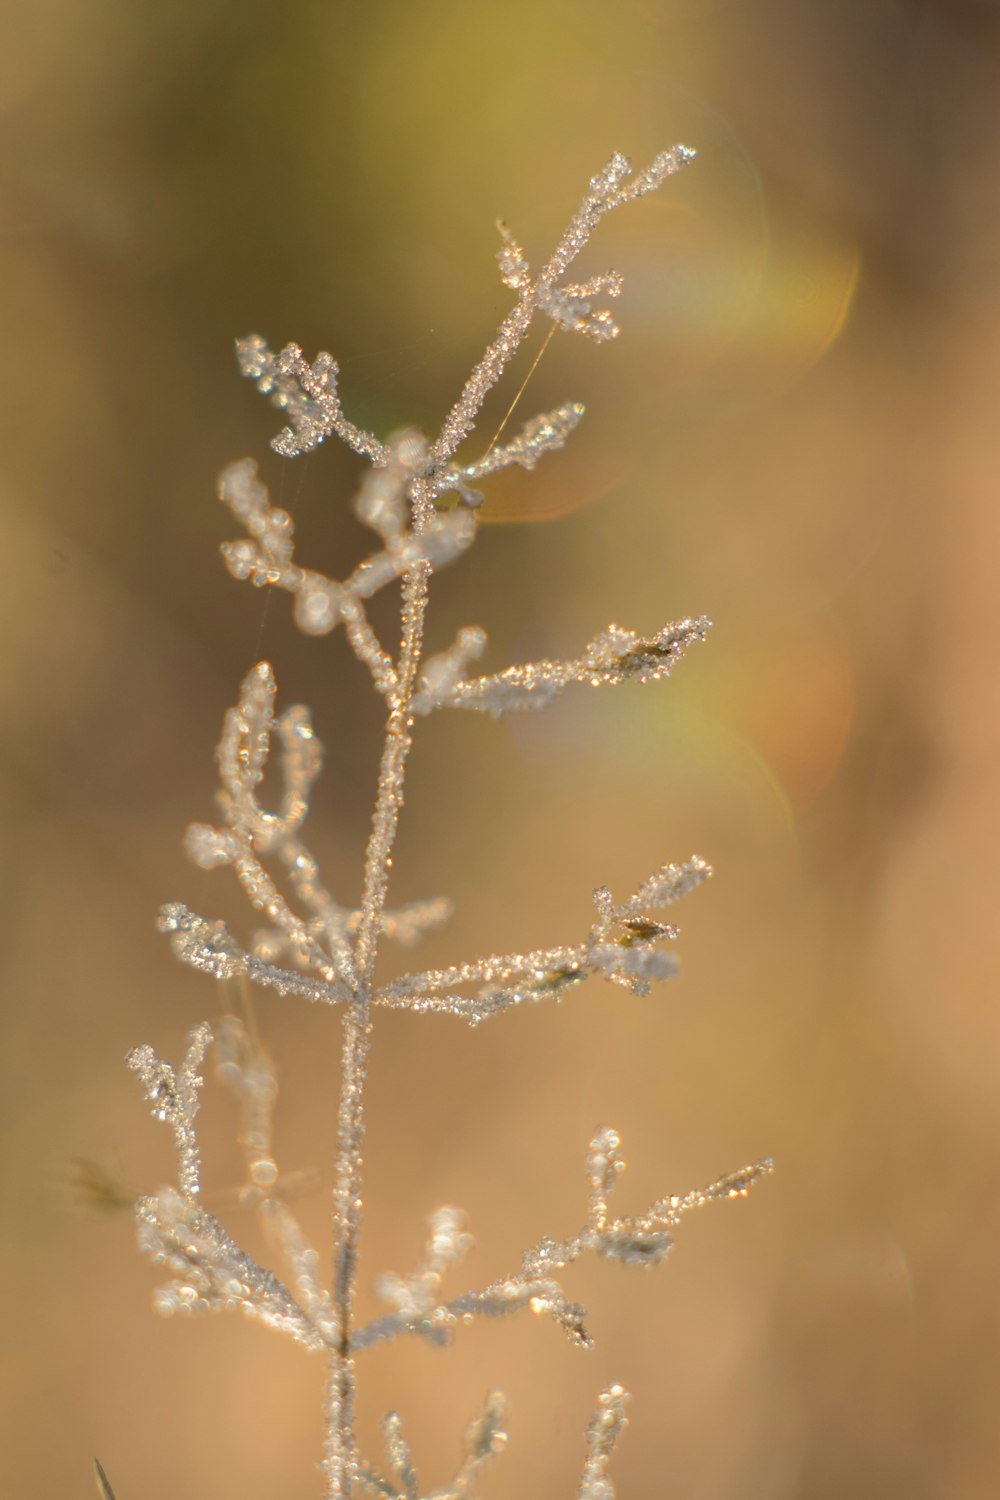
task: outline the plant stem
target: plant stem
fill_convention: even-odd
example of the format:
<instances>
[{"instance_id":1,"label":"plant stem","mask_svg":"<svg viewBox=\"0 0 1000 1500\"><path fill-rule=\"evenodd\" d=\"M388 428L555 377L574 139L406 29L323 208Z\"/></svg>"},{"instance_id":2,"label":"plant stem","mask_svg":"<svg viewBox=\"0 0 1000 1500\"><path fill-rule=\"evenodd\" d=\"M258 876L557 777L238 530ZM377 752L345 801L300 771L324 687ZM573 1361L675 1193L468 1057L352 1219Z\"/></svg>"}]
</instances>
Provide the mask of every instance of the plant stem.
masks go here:
<instances>
[{"instance_id":1,"label":"plant stem","mask_svg":"<svg viewBox=\"0 0 1000 1500\"><path fill-rule=\"evenodd\" d=\"M388 890L391 855L404 794L405 765L411 744L411 704L420 663L429 566L421 562L404 574L402 592L402 642L397 672L398 686L392 698L381 760L376 804L366 856L360 924L355 947L357 991L345 1015L334 1215L335 1253L333 1296L338 1319L338 1345L332 1353L327 1381L325 1407L327 1434L325 1450L326 1492L328 1500L350 1500L354 1466L353 1410L355 1383L351 1345L352 1317L360 1220L364 1133L364 1089L371 1032L371 997L381 921Z\"/></svg>"}]
</instances>

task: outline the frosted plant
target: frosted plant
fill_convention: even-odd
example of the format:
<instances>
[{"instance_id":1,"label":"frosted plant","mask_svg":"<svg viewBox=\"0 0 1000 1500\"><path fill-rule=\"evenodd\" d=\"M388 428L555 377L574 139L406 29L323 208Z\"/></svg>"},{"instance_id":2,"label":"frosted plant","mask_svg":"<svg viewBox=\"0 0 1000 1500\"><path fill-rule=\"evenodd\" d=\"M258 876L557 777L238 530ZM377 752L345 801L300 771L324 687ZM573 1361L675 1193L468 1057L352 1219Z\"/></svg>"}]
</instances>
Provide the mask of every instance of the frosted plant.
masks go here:
<instances>
[{"instance_id":1,"label":"frosted plant","mask_svg":"<svg viewBox=\"0 0 1000 1500\"><path fill-rule=\"evenodd\" d=\"M481 407L538 314L600 342L617 336L617 327L598 297L617 297L622 281L612 270L572 284L565 275L604 214L656 189L694 154L676 145L636 175L620 154L597 173L549 259L535 272L508 228L501 223L500 272L517 299L432 442L412 431L382 440L352 424L341 408L334 358L322 352L311 365L296 344L274 354L256 334L237 342L239 367L288 419L271 446L287 458L310 451L334 433L371 463L354 504L358 517L379 538L376 550L340 580L298 562L291 517L272 503L252 459L235 462L220 476L219 495L244 532L221 549L232 576L292 594L295 620L304 632L321 636L341 626L386 706L388 717L358 906L344 905L325 887L302 832L322 754L306 707L277 708L275 673L266 661L251 668L225 721L218 749L220 819L188 828L186 850L202 869L228 865L267 925L243 945L223 927L177 903L165 906L159 921L180 960L218 979L236 979L341 1010L343 1043L330 1285L291 1210L295 1176L280 1173L272 1151L273 1070L257 1039L232 1015L194 1028L177 1069L141 1045L128 1056L155 1117L172 1129L178 1154L177 1182L137 1202L139 1245L166 1272L155 1303L164 1315L236 1309L287 1335L326 1361L324 1480L328 1500L364 1495L416 1500L422 1495L397 1413L383 1420L385 1455L375 1464L357 1450L354 1419L357 1355L378 1342L412 1336L443 1344L474 1319L531 1311L548 1315L577 1345L590 1345L584 1310L566 1295L558 1274L586 1253L646 1267L664 1259L682 1215L710 1201L741 1197L771 1166L758 1162L697 1191L662 1196L638 1214L617 1216L609 1204L624 1167L618 1135L606 1127L595 1132L586 1157L587 1194L580 1227L567 1238L540 1238L508 1275L478 1289L443 1292L471 1243L461 1211L445 1206L432 1215L424 1259L412 1272L383 1276L376 1287L386 1312L362 1327L355 1320L366 1066L375 1011L380 1007L450 1015L474 1026L503 1011L553 1000L595 975L640 996L674 973L674 928L661 914L711 874L701 858L661 866L619 901L604 886L595 891L592 923L576 940L529 952L508 952L377 982L376 963L383 939L409 945L451 913L445 898L389 908L389 875L415 718L452 707L502 713L541 708L574 683L596 687L660 681L709 627L705 618L682 619L647 638L614 624L593 638L575 659L514 665L485 676L469 675L487 645L482 629L467 626L440 655L424 657L423 630L430 578L471 546L477 530L478 483L512 464L527 469L565 444L583 414L573 403L529 420L514 438L468 463L455 458ZM239 1098L246 1179L239 1198L259 1214L285 1280L246 1254L202 1200L196 1119L204 1064L211 1048L218 1076ZM613 1500L607 1465L625 1422L625 1392L615 1384L603 1392L589 1427L579 1500ZM435 1500L471 1496L481 1467L506 1443L503 1396L494 1391L467 1430L463 1462ZM366 614L366 600L398 580L401 594L401 644L394 653L379 640ZM276 810L262 806L258 789L274 751L282 786Z\"/></svg>"}]
</instances>

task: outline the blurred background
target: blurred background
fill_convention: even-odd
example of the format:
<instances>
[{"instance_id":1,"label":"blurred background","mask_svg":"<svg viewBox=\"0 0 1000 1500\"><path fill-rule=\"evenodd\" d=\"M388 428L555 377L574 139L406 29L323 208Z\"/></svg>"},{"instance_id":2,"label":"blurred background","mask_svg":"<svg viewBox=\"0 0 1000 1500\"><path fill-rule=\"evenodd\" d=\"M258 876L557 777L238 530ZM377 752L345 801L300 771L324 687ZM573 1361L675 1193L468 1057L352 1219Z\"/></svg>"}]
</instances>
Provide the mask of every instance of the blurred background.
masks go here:
<instances>
[{"instance_id":1,"label":"blurred background","mask_svg":"<svg viewBox=\"0 0 1000 1500\"><path fill-rule=\"evenodd\" d=\"M337 895L356 897L381 724L368 681L340 640L298 637L286 607L230 580L216 549L235 529L212 495L222 464L251 453L297 521L303 560L343 575L368 543L349 510L360 461L333 445L292 464L267 450L280 421L236 372L230 340L249 331L336 354L347 413L382 435L406 421L434 430L511 301L493 262L500 214L539 263L612 149L646 161L678 138L698 148L698 163L652 198L606 220L580 268L625 273L616 345L556 336L532 378L518 418L574 398L589 410L566 453L491 487L475 552L439 579L430 644L475 621L491 633L486 666L573 653L611 620L651 633L683 613L708 613L716 628L664 686L565 696L544 714L501 722L444 714L421 726L396 862L398 898L451 893L459 910L416 964L579 939L598 883L623 895L662 861L702 853L718 876L680 909L682 976L643 1001L596 983L566 1002L482 1027L379 1016L371 1069L363 1312L377 1272L416 1264L432 1207L465 1206L478 1246L451 1293L502 1275L537 1236L572 1232L584 1208L583 1154L595 1123L619 1128L630 1169L617 1194L623 1212L771 1153L779 1171L745 1203L713 1208L683 1225L669 1266L649 1273L583 1263L566 1283L590 1308L596 1351L583 1355L533 1318L464 1331L453 1350L380 1348L361 1363L360 1429L370 1452L385 1409L401 1411L428 1489L452 1475L464 1426L491 1385L511 1395L510 1448L485 1482L495 1500L573 1494L596 1392L614 1378L635 1395L613 1472L622 1500L981 1500L1000 1486L1000 1012L998 1005L997 377L1000 373L1000 18L987 0L647 0L468 3L44 0L6 8L0 52L0 411L3 969L2 1399L5 1488L21 1496L89 1496L97 1453L121 1500L318 1495L320 1364L235 1316L185 1326L156 1319L128 1213L86 1216L73 1208L69 1164L80 1157L145 1191L173 1173L167 1133L149 1118L121 1058L142 1040L176 1060L188 1027L233 1002L173 960L152 922L161 902L178 898L247 936L255 923L229 876L187 866L179 842L187 821L211 817L218 725L251 663L273 660L283 703L311 702L328 757L308 834ZM317 1245L326 1246L340 1037L334 1017L264 994L258 1020L282 1074L277 1147L284 1168L318 1173L300 1212ZM230 1099L209 1085L203 1114L209 1184L224 1189L239 1172ZM545 337L539 327L482 419L490 436ZM252 1249L257 1231L235 1211L226 1222Z\"/></svg>"}]
</instances>

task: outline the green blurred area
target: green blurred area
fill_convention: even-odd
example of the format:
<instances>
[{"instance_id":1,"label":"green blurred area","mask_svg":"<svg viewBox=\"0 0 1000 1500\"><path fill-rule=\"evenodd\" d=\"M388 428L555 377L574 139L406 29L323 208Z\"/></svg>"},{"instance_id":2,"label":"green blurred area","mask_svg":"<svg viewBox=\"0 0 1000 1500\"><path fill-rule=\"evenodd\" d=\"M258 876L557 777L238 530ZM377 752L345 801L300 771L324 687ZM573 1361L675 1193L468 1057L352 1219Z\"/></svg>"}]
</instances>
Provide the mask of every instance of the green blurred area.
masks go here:
<instances>
[{"instance_id":1,"label":"green blurred area","mask_svg":"<svg viewBox=\"0 0 1000 1500\"><path fill-rule=\"evenodd\" d=\"M575 1229L584 1199L583 1154L596 1122L620 1129L630 1169L619 1191L623 1212L769 1153L779 1172L748 1201L685 1225L669 1267L653 1274L583 1266L567 1284L591 1307L597 1352L580 1356L546 1323L470 1329L453 1349L377 1349L361 1365L360 1432L371 1450L385 1409L402 1412L425 1485L442 1484L486 1388L511 1392L511 1446L487 1481L490 1496L572 1494L596 1392L614 1378L635 1394L614 1474L621 1496L697 1500L981 1500L999 1487L1000 1054L997 1008L997 383L1000 341L1000 26L992 5L905 0L652 0L389 4L41 0L0 22L0 276L3 574L0 602L4 1175L0 1281L8 1297L0 1375L5 1484L11 1495L89 1495L96 1451L119 1499L318 1494L320 1366L236 1319L186 1326L157 1321L127 1218L88 1223L63 1202L70 1158L118 1158L129 1181L150 1187L171 1171L169 1152L119 1059L140 1040L176 1059L187 1027L220 1005L209 981L175 966L152 917L171 898L252 931L232 883L186 866L179 842L188 820L210 816L217 727L252 661L273 660L283 702L310 702L328 758L309 837L338 896L356 896L380 733L377 703L341 640L299 638L285 607L229 580L216 553L233 524L212 497L215 473L249 452L295 517L303 559L343 576L367 543L348 506L361 468L344 450L283 464L266 449L279 420L236 374L231 338L252 331L336 354L347 414L383 435L405 421L434 431L510 303L493 261L500 215L540 263L599 165L617 148L642 164L675 139L699 148L698 162L658 194L603 223L580 273L617 266L626 276L615 345L556 336L531 378L518 417L578 398L588 413L565 453L491 485L476 550L438 581L431 646L473 621L490 632L488 665L573 653L611 620L650 634L675 616L707 612L716 628L668 685L565 697L538 718L422 724L396 863L399 896L455 895L456 922L426 945L427 963L578 939L599 883L623 894L663 861L703 853L719 874L681 913L682 978L643 1002L594 985L571 1002L480 1028L386 1016L374 1044L363 1279L416 1263L431 1208L460 1202L478 1243L468 1284L501 1275L537 1237ZM322 1178L302 1216L325 1247L340 1032L334 1019L264 995L258 1020L280 1066L279 1159ZM238 1169L229 1104L209 1087L204 1116L212 1181L226 1186ZM485 446L543 343L538 329L482 417Z\"/></svg>"}]
</instances>

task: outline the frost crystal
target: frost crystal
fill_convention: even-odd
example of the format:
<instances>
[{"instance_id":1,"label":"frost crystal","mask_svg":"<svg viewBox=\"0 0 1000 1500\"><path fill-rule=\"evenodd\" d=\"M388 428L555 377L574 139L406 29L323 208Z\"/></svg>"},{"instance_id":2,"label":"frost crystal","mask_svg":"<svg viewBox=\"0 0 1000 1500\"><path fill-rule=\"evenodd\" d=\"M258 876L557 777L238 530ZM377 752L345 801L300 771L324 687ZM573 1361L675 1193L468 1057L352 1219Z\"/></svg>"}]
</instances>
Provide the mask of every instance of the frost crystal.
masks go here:
<instances>
[{"instance_id":1,"label":"frost crystal","mask_svg":"<svg viewBox=\"0 0 1000 1500\"><path fill-rule=\"evenodd\" d=\"M504 1277L454 1296L444 1290L472 1245L461 1210L443 1206L431 1216L424 1256L410 1273L385 1272L375 1287L386 1311L364 1326L355 1317L368 1055L377 1006L479 1022L526 1005L558 999L595 976L639 997L675 973L675 927L660 915L712 873L700 857L658 868L621 902L599 886L589 930L576 942L375 978L383 938L408 945L449 918L452 904L440 896L388 908L389 879L415 719L438 709L464 708L493 714L545 707L567 687L658 683L709 629L704 617L685 618L650 635L612 624L571 659L508 665L486 676L468 676L487 644L479 625L464 626L449 647L428 658L422 645L429 584L436 571L459 558L476 537L480 482L513 465L526 469L565 446L584 410L571 402L528 420L516 435L468 462L455 455L537 314L600 343L619 333L606 304L621 291L621 277L611 269L574 282L566 276L604 214L654 190L692 157L675 145L638 173L618 154L595 176L550 257L534 270L519 242L501 222L500 274L517 299L432 441L406 430L383 441L351 423L340 404L337 362L325 352L309 363L296 343L275 354L257 334L237 342L239 368L288 420L272 445L285 458L308 453L334 434L370 462L354 503L357 517L377 538L374 551L339 579L301 565L290 514L274 505L252 458L232 463L219 478L219 495L242 532L221 549L232 577L290 594L295 622L306 635L323 636L340 627L385 704L387 723L358 903L342 903L326 886L303 834L323 754L307 708L294 704L278 712L275 673L266 660L252 666L224 720L218 751L218 818L190 825L184 842L191 861L204 870L230 868L263 923L246 941L176 901L162 908L159 924L180 961L226 986L224 1010L237 995L242 1012L196 1026L176 1069L143 1045L128 1054L153 1116L172 1130L178 1182L137 1200L139 1246L166 1274L155 1303L168 1316L236 1310L290 1337L326 1362L324 1479L327 1500L366 1494L388 1500L469 1500L484 1467L507 1443L505 1399L493 1391L467 1429L459 1466L444 1488L421 1490L399 1413L385 1416L381 1468L359 1452L354 1416L357 1357L374 1344L412 1335L440 1345L473 1321L527 1311L552 1320L579 1348L591 1345L585 1310L562 1285L561 1273L586 1253L645 1268L666 1259L681 1217L706 1203L743 1196L771 1167L761 1161L693 1192L665 1195L635 1215L617 1214L612 1206L625 1167L618 1134L601 1127L589 1143L582 1224L570 1237L539 1239ZM258 1037L249 987L337 1007L344 1026L330 1278L291 1208L310 1174L280 1169L273 1145L277 1074ZM282 1279L243 1250L203 1199L196 1124L203 1065L211 1046L217 1079L235 1099L243 1179L210 1201L256 1215L268 1247L283 1264ZM613 1384L603 1392L590 1426L578 1500L614 1500L607 1466L625 1424L625 1391ZM365 613L368 600L398 582L401 596L400 646L390 652Z\"/></svg>"},{"instance_id":2,"label":"frost crystal","mask_svg":"<svg viewBox=\"0 0 1000 1500\"><path fill-rule=\"evenodd\" d=\"M338 365L328 353L320 353L310 366L298 344L289 343L276 357L258 335L251 335L237 341L237 357L242 373L255 381L260 392L269 396L275 406L289 415L291 423L272 442L275 452L292 458L314 448L334 432L359 453L379 464L386 462L386 449L372 435L354 426L343 416L336 385Z\"/></svg>"},{"instance_id":3,"label":"frost crystal","mask_svg":"<svg viewBox=\"0 0 1000 1500\"><path fill-rule=\"evenodd\" d=\"M600 1395L598 1407L587 1429L587 1456L578 1493L578 1500L615 1500L615 1488L606 1475L607 1466L621 1434L628 1422L625 1412L625 1404L630 1398L620 1385L611 1385Z\"/></svg>"},{"instance_id":4,"label":"frost crystal","mask_svg":"<svg viewBox=\"0 0 1000 1500\"><path fill-rule=\"evenodd\" d=\"M653 637L644 639L632 631L613 625L589 643L580 658L562 662L544 661L510 667L493 676L468 680L454 679L436 683L425 681L413 702L414 712L425 713L440 707L457 707L486 711L497 717L511 710L545 708L566 686L574 683L594 686L616 686L628 681L646 683L665 679L689 645L704 640L711 623L703 616L670 624Z\"/></svg>"},{"instance_id":5,"label":"frost crystal","mask_svg":"<svg viewBox=\"0 0 1000 1500\"><path fill-rule=\"evenodd\" d=\"M193 1202L200 1192L200 1166L198 1145L194 1122L199 1106L199 1093L203 1080L198 1071L204 1058L211 1036L211 1027L203 1022L189 1034L186 1054L178 1072L157 1058L149 1045L138 1046L127 1055L127 1064L139 1077L154 1117L170 1126L174 1134L178 1157L178 1181L183 1198Z\"/></svg>"}]
</instances>

